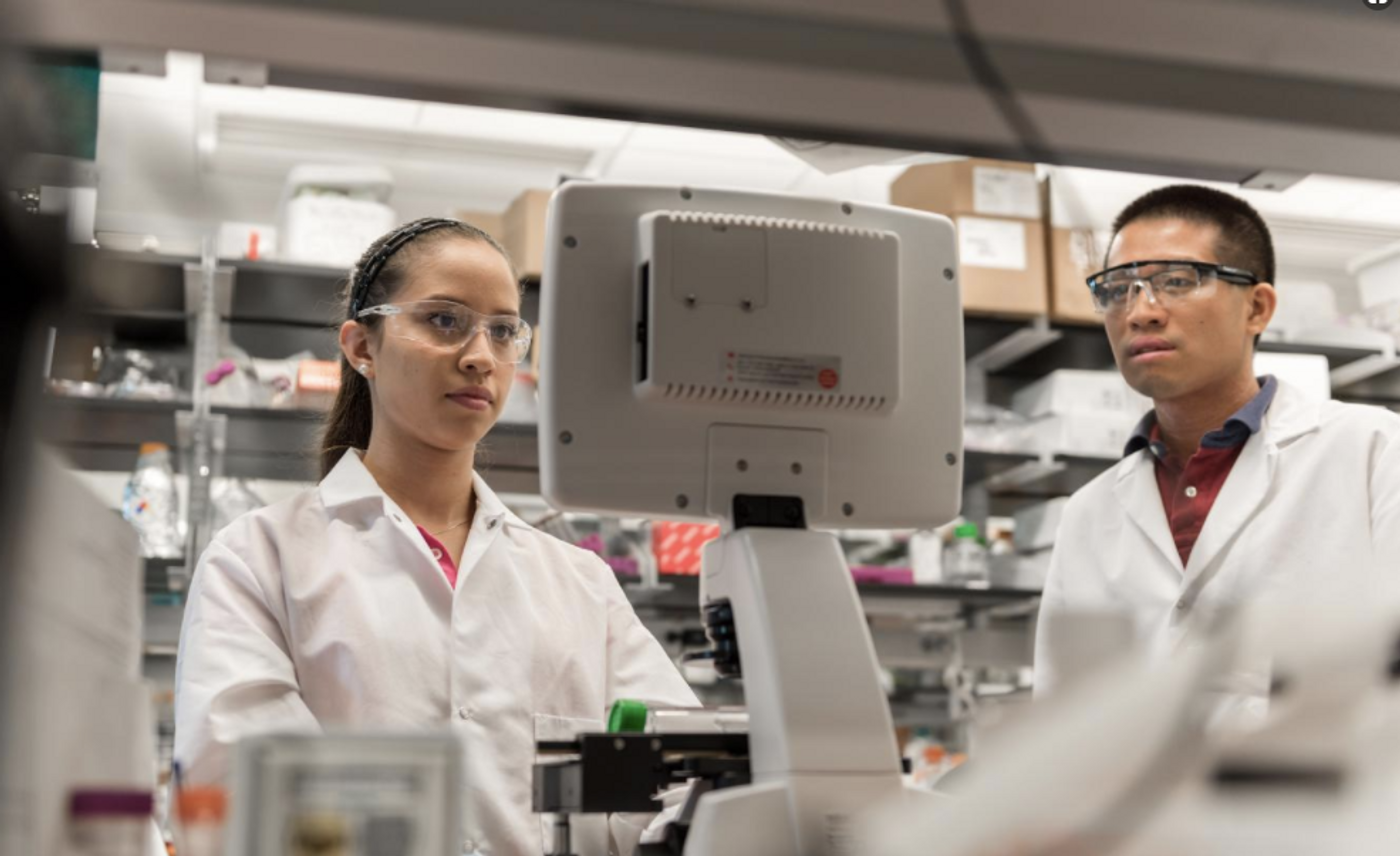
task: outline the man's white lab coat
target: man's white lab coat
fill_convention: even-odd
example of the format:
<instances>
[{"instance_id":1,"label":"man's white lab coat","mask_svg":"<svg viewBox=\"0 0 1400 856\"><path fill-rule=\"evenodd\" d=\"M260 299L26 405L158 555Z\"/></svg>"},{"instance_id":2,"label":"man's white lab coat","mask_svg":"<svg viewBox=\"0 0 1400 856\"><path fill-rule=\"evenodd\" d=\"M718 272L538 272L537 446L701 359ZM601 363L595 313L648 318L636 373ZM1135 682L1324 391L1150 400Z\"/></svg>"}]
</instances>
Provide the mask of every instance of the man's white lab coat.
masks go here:
<instances>
[{"instance_id":1,"label":"man's white lab coat","mask_svg":"<svg viewBox=\"0 0 1400 856\"><path fill-rule=\"evenodd\" d=\"M618 697L695 706L695 696L661 647L636 617L610 569L594 555L544 535L510 513L479 476L474 481L478 504L454 590L413 523L381 489L355 453L349 452L318 487L238 519L213 539L192 580L180 643L176 690L176 757L188 782L219 780L227 773L227 748L248 733L329 728L400 730L450 727L462 741L467 778L465 850L510 856L544 851L547 828L531 811L531 777L537 740L568 739L581 730L603 731L606 710ZM600 825L576 829L576 848L590 856L606 846L606 833Z\"/></svg>"},{"instance_id":2,"label":"man's white lab coat","mask_svg":"<svg viewBox=\"0 0 1400 856\"><path fill-rule=\"evenodd\" d=\"M1400 416L1380 408L1314 400L1282 382L1258 432L1248 439L1213 506L1186 565L1182 566L1159 492L1152 455L1146 448L1130 455L1075 494L1065 507L1042 600L1035 655L1036 694L1053 689L1067 665L1056 659L1075 647L1057 634L1073 632L1073 626L1058 619L1069 613L1110 611L1130 617L1137 641L1153 655L1165 655L1200 638L1204 627L1224 609L1270 595L1304 594L1316 591L1365 593L1382 580L1400 574ZM1239 690L1258 697L1267 691L1267 675L1251 674Z\"/></svg>"}]
</instances>

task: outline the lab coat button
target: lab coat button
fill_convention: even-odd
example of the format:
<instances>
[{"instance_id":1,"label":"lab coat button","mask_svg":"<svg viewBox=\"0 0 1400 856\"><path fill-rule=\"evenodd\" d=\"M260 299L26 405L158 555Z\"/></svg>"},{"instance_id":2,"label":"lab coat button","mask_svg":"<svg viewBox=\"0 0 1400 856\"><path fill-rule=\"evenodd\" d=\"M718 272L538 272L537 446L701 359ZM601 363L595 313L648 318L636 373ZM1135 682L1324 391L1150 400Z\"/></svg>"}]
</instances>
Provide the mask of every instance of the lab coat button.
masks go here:
<instances>
[{"instance_id":1,"label":"lab coat button","mask_svg":"<svg viewBox=\"0 0 1400 856\"><path fill-rule=\"evenodd\" d=\"M471 720L475 713L470 709L466 707L458 708L458 716L463 720Z\"/></svg>"},{"instance_id":2,"label":"lab coat button","mask_svg":"<svg viewBox=\"0 0 1400 856\"><path fill-rule=\"evenodd\" d=\"M476 842L472 839L466 839L463 843L463 854L473 854L477 852Z\"/></svg>"},{"instance_id":3,"label":"lab coat button","mask_svg":"<svg viewBox=\"0 0 1400 856\"><path fill-rule=\"evenodd\" d=\"M1185 610L1188 606L1188 601L1184 598L1176 602L1175 607L1178 610Z\"/></svg>"},{"instance_id":4,"label":"lab coat button","mask_svg":"<svg viewBox=\"0 0 1400 856\"><path fill-rule=\"evenodd\" d=\"M1185 490L1185 495L1189 498L1194 498L1197 496L1198 492L1197 488L1193 486L1188 486Z\"/></svg>"}]
</instances>

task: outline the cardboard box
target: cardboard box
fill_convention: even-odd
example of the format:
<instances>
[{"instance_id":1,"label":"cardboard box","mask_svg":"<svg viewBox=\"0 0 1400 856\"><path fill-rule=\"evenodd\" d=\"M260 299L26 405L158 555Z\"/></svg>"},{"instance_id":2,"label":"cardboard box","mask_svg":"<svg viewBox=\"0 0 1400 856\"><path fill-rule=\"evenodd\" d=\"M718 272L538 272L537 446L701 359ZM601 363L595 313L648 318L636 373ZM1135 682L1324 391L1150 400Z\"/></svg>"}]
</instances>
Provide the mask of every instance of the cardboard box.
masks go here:
<instances>
[{"instance_id":1,"label":"cardboard box","mask_svg":"<svg viewBox=\"0 0 1400 856\"><path fill-rule=\"evenodd\" d=\"M1151 400L1133 390L1116 370L1102 371L1061 369L1051 372L1039 380L1015 392L1012 399L1012 410L1030 418L1059 414L1085 414L1100 413L1123 414L1136 419L1153 407Z\"/></svg>"},{"instance_id":2,"label":"cardboard box","mask_svg":"<svg viewBox=\"0 0 1400 856\"><path fill-rule=\"evenodd\" d=\"M1043 226L1036 222L967 216L958 216L953 219L958 232L963 307L965 311L1015 317L1044 316L1049 310L1047 290L1047 267Z\"/></svg>"},{"instance_id":3,"label":"cardboard box","mask_svg":"<svg viewBox=\"0 0 1400 856\"><path fill-rule=\"evenodd\" d=\"M515 199L504 214L501 234L497 236L511 257L522 277L539 279L543 272L547 205L554 191L550 190L528 190Z\"/></svg>"},{"instance_id":4,"label":"cardboard box","mask_svg":"<svg viewBox=\"0 0 1400 856\"><path fill-rule=\"evenodd\" d=\"M1051 320L1079 324L1102 325L1102 317L1094 308L1092 297L1086 283L1086 278L1101 269L1109 235L1085 229L1072 229L1053 227L1049 231L1049 303Z\"/></svg>"},{"instance_id":5,"label":"cardboard box","mask_svg":"<svg viewBox=\"0 0 1400 856\"><path fill-rule=\"evenodd\" d=\"M483 230L498 241L503 241L504 227L504 214L478 211L460 210L453 212L452 217Z\"/></svg>"},{"instance_id":6,"label":"cardboard box","mask_svg":"<svg viewBox=\"0 0 1400 856\"><path fill-rule=\"evenodd\" d=\"M892 203L949 215L960 214L997 218L1018 219L1040 223L1043 217L1042 193L1033 164L977 159L969 159L953 162L914 166L904 172L891 186Z\"/></svg>"},{"instance_id":7,"label":"cardboard box","mask_svg":"<svg viewBox=\"0 0 1400 856\"><path fill-rule=\"evenodd\" d=\"M1045 233L1041 220L1043 192L1036 179L1034 165L982 160L968 160L949 163L915 166L905 171L891 186L891 204L942 214L953 219L958 233L963 304L965 311L1015 317L1044 315L1049 311Z\"/></svg>"}]
</instances>

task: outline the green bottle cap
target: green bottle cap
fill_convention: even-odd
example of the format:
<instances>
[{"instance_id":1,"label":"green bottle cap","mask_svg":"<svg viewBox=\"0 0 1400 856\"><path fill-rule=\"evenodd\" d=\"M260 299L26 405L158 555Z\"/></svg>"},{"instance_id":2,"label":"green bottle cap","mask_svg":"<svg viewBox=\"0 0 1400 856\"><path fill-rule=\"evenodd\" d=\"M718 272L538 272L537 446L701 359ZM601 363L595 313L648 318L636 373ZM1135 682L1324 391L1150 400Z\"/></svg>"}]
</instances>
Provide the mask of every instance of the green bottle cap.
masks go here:
<instances>
[{"instance_id":1,"label":"green bottle cap","mask_svg":"<svg viewBox=\"0 0 1400 856\"><path fill-rule=\"evenodd\" d=\"M974 539L978 538L978 526L974 523L965 523L957 526L954 531L955 538L963 539L964 538Z\"/></svg>"},{"instance_id":2,"label":"green bottle cap","mask_svg":"<svg viewBox=\"0 0 1400 856\"><path fill-rule=\"evenodd\" d=\"M608 733L645 732L648 714L648 708L646 704L639 701L627 699L622 699L615 702L611 709L608 722Z\"/></svg>"}]
</instances>

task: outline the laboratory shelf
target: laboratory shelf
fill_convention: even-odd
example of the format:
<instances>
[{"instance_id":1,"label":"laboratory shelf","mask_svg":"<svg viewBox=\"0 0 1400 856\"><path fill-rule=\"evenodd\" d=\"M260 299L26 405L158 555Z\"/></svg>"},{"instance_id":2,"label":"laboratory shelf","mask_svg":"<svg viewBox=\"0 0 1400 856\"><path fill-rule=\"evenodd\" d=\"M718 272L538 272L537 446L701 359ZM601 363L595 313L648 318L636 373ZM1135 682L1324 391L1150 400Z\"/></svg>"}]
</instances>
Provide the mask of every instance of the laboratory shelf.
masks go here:
<instances>
[{"instance_id":1,"label":"laboratory shelf","mask_svg":"<svg viewBox=\"0 0 1400 856\"><path fill-rule=\"evenodd\" d=\"M67 455L75 466L87 470L128 471L134 468L141 442L162 442L177 450L175 412L189 409L188 402L127 400L47 396L39 412L41 435ZM320 410L215 407L212 412L229 416L223 473L231 477L315 482L318 472L316 445L324 414ZM535 425L498 424L484 441L479 452L480 468L498 491L538 494L538 457Z\"/></svg>"},{"instance_id":2,"label":"laboratory shelf","mask_svg":"<svg viewBox=\"0 0 1400 856\"><path fill-rule=\"evenodd\" d=\"M200 262L194 257L74 247L69 258L76 299L73 304L88 307L73 320L85 326L110 329L118 340L165 344L188 344L189 319L194 312L185 285L185 265ZM341 296L349 275L346 268L265 260L219 260L219 266L234 270L232 293L222 319L234 325L233 340L256 356L281 357L307 347L307 337L294 334L295 329L322 332L333 343L333 331L341 320ZM532 323L538 319L539 279L526 279L521 313ZM252 327L282 328L286 341L281 349L263 344L269 335ZM328 349L324 346L311 348L321 355Z\"/></svg>"},{"instance_id":3,"label":"laboratory shelf","mask_svg":"<svg viewBox=\"0 0 1400 856\"><path fill-rule=\"evenodd\" d=\"M945 616L996 608L1005 608L1020 604L1029 607L1039 602L1040 590L1005 588L980 588L946 585L907 585L876 583L858 583L857 590L868 615L916 615ZM629 599L637 610L697 612L699 607L699 580L696 576L662 575L657 586L647 586L633 578L619 578Z\"/></svg>"}]
</instances>

